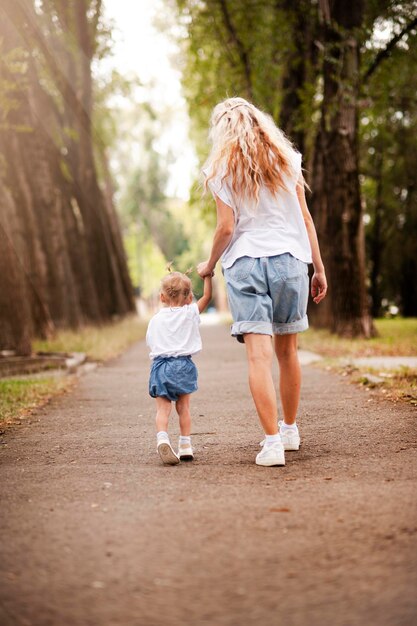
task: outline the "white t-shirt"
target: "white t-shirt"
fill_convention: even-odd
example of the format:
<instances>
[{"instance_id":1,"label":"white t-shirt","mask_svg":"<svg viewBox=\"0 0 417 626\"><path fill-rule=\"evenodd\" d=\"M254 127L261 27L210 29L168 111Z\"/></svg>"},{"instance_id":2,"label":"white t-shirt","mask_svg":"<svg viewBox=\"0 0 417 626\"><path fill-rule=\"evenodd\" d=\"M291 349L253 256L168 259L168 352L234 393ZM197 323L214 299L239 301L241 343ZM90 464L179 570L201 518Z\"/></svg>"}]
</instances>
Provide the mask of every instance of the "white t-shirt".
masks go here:
<instances>
[{"instance_id":1,"label":"white t-shirt","mask_svg":"<svg viewBox=\"0 0 417 626\"><path fill-rule=\"evenodd\" d=\"M146 342L150 350L150 358L153 359L159 356L174 357L191 355L200 351L202 347L201 337L199 332L200 316L198 306L195 302L191 304L178 307L162 307L159 312L152 317L149 323L146 336Z\"/></svg>"},{"instance_id":2,"label":"white t-shirt","mask_svg":"<svg viewBox=\"0 0 417 626\"><path fill-rule=\"evenodd\" d=\"M257 206L249 206L249 203L240 202L235 196L232 189L230 179L226 178L222 183L221 175L209 181L209 186L214 196L217 195L222 201L233 209L235 218L235 229L229 245L222 256L222 265L224 269L230 268L238 258L245 256L256 258L279 255L288 252L305 263L312 263L311 249L306 228L296 190L296 186L301 174L301 154L294 152L294 159L292 165L293 172L291 176L285 177L285 183L287 190L281 188L273 195L265 186L261 187L259 195L259 202ZM204 174L208 176L208 170L204 169Z\"/></svg>"}]
</instances>

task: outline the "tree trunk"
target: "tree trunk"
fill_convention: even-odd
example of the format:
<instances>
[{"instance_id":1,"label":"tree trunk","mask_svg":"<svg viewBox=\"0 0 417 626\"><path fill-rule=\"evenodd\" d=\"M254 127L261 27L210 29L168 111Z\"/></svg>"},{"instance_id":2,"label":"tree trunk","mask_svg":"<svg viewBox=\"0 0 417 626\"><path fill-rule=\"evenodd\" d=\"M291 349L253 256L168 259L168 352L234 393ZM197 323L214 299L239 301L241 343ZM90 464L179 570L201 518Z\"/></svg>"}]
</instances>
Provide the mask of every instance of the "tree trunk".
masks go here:
<instances>
[{"instance_id":1,"label":"tree trunk","mask_svg":"<svg viewBox=\"0 0 417 626\"><path fill-rule=\"evenodd\" d=\"M325 23L323 34L325 53L323 68L323 98L321 110L321 119L315 145L312 209L316 222L329 284L329 293L325 306L316 309L312 315L314 325L326 326L340 335L369 337L373 332L373 325L369 314L365 282L364 230L359 182L358 133L359 58L359 43L357 39L357 29L361 26L363 18L363 0L355 0L349 4L339 1L328 4L325 0L320 3L330 9L330 15L324 12Z\"/></svg>"},{"instance_id":2,"label":"tree trunk","mask_svg":"<svg viewBox=\"0 0 417 626\"><path fill-rule=\"evenodd\" d=\"M10 239L4 228L0 224L0 245L1 249L0 260L0 350L13 350L19 355L25 356L31 354L31 322L30 309L26 296L25 277Z\"/></svg>"},{"instance_id":3,"label":"tree trunk","mask_svg":"<svg viewBox=\"0 0 417 626\"><path fill-rule=\"evenodd\" d=\"M43 14L40 20L30 0L4 0L0 9L0 27L2 54L22 55L21 65L4 63L0 64L0 84L4 121L0 130L0 223L3 227L2 239L12 243L0 246L0 268L10 267L9 274L0 278L1 299L0 347L14 345L27 352L29 338L34 334L45 336L51 332L52 320L59 326L77 326L85 322L101 322L134 310L134 300L114 207L108 205L98 184L93 155L91 65L96 17L91 15L91 5L83 0L73 4L58 1L53 5L42 5ZM82 46L77 44L77 16L81 23L79 36L84 41ZM11 302L16 309L15 320L6 319L12 311ZM20 336L10 341L15 329L20 327ZM51 20L51 31L47 32L47 18ZM100 2L94 4L97 11Z\"/></svg>"},{"instance_id":4,"label":"tree trunk","mask_svg":"<svg viewBox=\"0 0 417 626\"><path fill-rule=\"evenodd\" d=\"M125 314L135 309L133 291L127 271L125 258L121 250L120 243L115 238L115 230L119 228L114 215L114 206L111 213L98 183L93 151L91 62L93 57L93 37L87 15L88 3L84 0L80 0L76 6L74 16L78 54L77 63L79 69L75 123L78 132L77 153L77 169L74 173L77 187L75 192L82 214L90 253L91 265L95 279L95 284L100 287L100 297L99 301L102 317L106 318L116 314ZM123 265L124 272L119 271Z\"/></svg>"},{"instance_id":5,"label":"tree trunk","mask_svg":"<svg viewBox=\"0 0 417 626\"><path fill-rule=\"evenodd\" d=\"M129 274L126 253L124 247L121 227L118 216L115 209L114 198L114 185L111 173L109 169L109 163L106 151L101 150L101 161L104 174L104 197L113 243L115 250L115 256L119 273L121 277L121 287L123 291L123 297L125 302L131 302L133 295L133 290Z\"/></svg>"},{"instance_id":6,"label":"tree trunk","mask_svg":"<svg viewBox=\"0 0 417 626\"><path fill-rule=\"evenodd\" d=\"M277 10L285 9L286 17L290 24L291 38L291 46L288 51L284 67L281 85L281 90L283 94L278 123L303 156L306 151L306 126L303 110L303 94L305 90L306 84L314 84L316 76L314 45L314 40L316 25L310 2L299 1L295 3L291 0L284 0L277 3Z\"/></svg>"},{"instance_id":7,"label":"tree trunk","mask_svg":"<svg viewBox=\"0 0 417 626\"><path fill-rule=\"evenodd\" d=\"M383 158L381 153L376 159L376 191L374 215L373 226L370 241L370 260L371 266L370 277L371 309L372 317L377 318L381 312L381 302L382 298L380 286L381 274L381 254L383 246L382 237L383 209Z\"/></svg>"}]
</instances>

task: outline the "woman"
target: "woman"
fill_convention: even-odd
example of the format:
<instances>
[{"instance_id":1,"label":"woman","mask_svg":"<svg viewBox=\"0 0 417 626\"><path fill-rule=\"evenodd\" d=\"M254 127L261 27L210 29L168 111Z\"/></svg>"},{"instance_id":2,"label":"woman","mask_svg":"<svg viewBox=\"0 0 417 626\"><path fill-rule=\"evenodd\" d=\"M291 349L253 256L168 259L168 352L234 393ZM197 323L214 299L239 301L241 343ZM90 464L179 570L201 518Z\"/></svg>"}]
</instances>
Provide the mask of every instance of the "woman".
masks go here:
<instances>
[{"instance_id":1,"label":"woman","mask_svg":"<svg viewBox=\"0 0 417 626\"><path fill-rule=\"evenodd\" d=\"M212 149L203 171L206 177L205 186L212 191L217 207L217 223L209 259L197 267L200 277L211 275L220 256L233 318L232 335L245 344L249 370L249 385L265 436L262 449L256 457L257 465L272 466L285 464L284 450L299 450L300 440L296 419L300 395L301 373L297 350L297 334L307 329L308 263L313 263L314 269L310 291L316 304L326 296L327 283L314 224L306 203L300 156L270 117L242 98L229 98L215 107L212 114L210 134ZM272 362L274 349L280 369L280 394L284 419L278 423L277 403L272 374Z\"/></svg>"}]
</instances>

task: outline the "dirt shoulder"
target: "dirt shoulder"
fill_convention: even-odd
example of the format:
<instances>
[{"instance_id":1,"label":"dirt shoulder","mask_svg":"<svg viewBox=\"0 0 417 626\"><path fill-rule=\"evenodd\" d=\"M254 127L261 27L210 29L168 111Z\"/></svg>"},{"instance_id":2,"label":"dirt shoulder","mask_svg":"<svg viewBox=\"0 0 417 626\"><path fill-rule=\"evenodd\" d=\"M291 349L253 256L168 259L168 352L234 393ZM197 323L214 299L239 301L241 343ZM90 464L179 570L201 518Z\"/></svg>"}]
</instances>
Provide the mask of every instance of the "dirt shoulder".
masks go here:
<instances>
[{"instance_id":1,"label":"dirt shoulder","mask_svg":"<svg viewBox=\"0 0 417 626\"><path fill-rule=\"evenodd\" d=\"M198 358L200 391L193 397L195 462L174 467L162 467L155 452L153 401L147 396L148 358L142 341L122 357L83 377L72 394L55 400L30 418L28 423L8 432L0 447L1 485L0 624L5 625L115 626L250 625L411 625L417 618L416 429L415 408L374 398L335 374L310 366L305 368L300 422L303 444L299 453L288 453L285 468L261 468L253 464L261 435L247 387L243 347L229 338L227 327L208 327L203 330L204 351ZM171 430L175 442L178 429L174 419Z\"/></svg>"}]
</instances>

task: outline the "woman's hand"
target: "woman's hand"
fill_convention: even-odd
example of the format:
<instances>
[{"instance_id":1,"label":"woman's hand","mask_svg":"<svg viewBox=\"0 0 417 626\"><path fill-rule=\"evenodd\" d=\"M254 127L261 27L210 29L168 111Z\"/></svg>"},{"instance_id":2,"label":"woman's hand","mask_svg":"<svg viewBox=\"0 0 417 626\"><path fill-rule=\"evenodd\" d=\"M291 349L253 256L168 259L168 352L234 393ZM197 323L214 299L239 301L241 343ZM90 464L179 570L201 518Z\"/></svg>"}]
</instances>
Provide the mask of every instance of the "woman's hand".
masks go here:
<instances>
[{"instance_id":1,"label":"woman's hand","mask_svg":"<svg viewBox=\"0 0 417 626\"><path fill-rule=\"evenodd\" d=\"M210 265L208 261L204 261L206 262L202 262L197 265L197 272L202 279L206 276L213 276L214 274L213 268Z\"/></svg>"},{"instance_id":2,"label":"woman's hand","mask_svg":"<svg viewBox=\"0 0 417 626\"><path fill-rule=\"evenodd\" d=\"M311 283L311 294L314 302L317 304L324 299L327 293L327 281L324 270L320 272L315 272L312 278Z\"/></svg>"}]
</instances>

